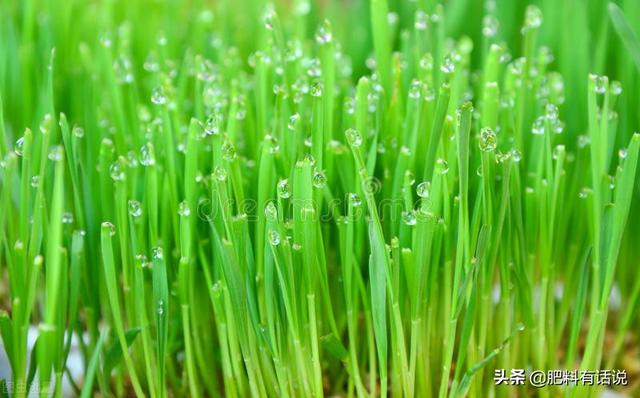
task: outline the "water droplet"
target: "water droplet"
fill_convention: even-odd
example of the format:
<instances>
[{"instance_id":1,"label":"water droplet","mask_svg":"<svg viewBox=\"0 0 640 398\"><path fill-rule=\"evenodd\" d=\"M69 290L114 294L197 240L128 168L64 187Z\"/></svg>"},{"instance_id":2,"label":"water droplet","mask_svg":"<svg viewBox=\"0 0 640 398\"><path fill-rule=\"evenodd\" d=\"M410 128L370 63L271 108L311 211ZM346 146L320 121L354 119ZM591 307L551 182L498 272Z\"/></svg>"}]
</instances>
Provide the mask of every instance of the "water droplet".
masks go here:
<instances>
[{"instance_id":1,"label":"water droplet","mask_svg":"<svg viewBox=\"0 0 640 398\"><path fill-rule=\"evenodd\" d=\"M510 159L510 154L508 153L502 153L499 151L497 151L495 155L495 159L496 163L502 163Z\"/></svg>"},{"instance_id":2,"label":"water droplet","mask_svg":"<svg viewBox=\"0 0 640 398\"><path fill-rule=\"evenodd\" d=\"M159 260L163 259L163 251L162 247L156 246L151 249L152 257L153 259L157 259Z\"/></svg>"},{"instance_id":3,"label":"water droplet","mask_svg":"<svg viewBox=\"0 0 640 398\"><path fill-rule=\"evenodd\" d=\"M280 146L278 141L276 137L273 136L269 134L265 136L265 142L269 149L269 153L274 154L274 155L279 153L280 151Z\"/></svg>"},{"instance_id":4,"label":"water droplet","mask_svg":"<svg viewBox=\"0 0 640 398\"><path fill-rule=\"evenodd\" d=\"M83 128L78 126L74 126L72 130L73 135L77 138L83 138L85 134L85 132Z\"/></svg>"},{"instance_id":5,"label":"water droplet","mask_svg":"<svg viewBox=\"0 0 640 398\"><path fill-rule=\"evenodd\" d=\"M427 53L420 59L419 64L420 68L428 71L433 69L433 56L429 53Z\"/></svg>"},{"instance_id":6,"label":"water droplet","mask_svg":"<svg viewBox=\"0 0 640 398\"><path fill-rule=\"evenodd\" d=\"M608 78L605 76L601 76L591 75L590 77L595 83L594 89L597 95L598 94L605 94L606 90L607 90Z\"/></svg>"},{"instance_id":7,"label":"water droplet","mask_svg":"<svg viewBox=\"0 0 640 398\"><path fill-rule=\"evenodd\" d=\"M157 72L160 70L160 66L157 61L155 56L153 53L149 53L144 62L143 65L144 70L148 72Z\"/></svg>"},{"instance_id":8,"label":"water droplet","mask_svg":"<svg viewBox=\"0 0 640 398\"><path fill-rule=\"evenodd\" d=\"M445 159L439 158L436 162L440 169L440 173L443 175L447 174L449 172L449 168L448 164Z\"/></svg>"},{"instance_id":9,"label":"water droplet","mask_svg":"<svg viewBox=\"0 0 640 398\"><path fill-rule=\"evenodd\" d=\"M359 207L362 205L362 201L359 196L355 193L349 193L349 200L353 208Z\"/></svg>"},{"instance_id":10,"label":"water droplet","mask_svg":"<svg viewBox=\"0 0 640 398\"><path fill-rule=\"evenodd\" d=\"M163 300L159 300L158 303L157 309L157 313L160 317L161 316L163 315L165 311L165 307L164 302Z\"/></svg>"},{"instance_id":11,"label":"water droplet","mask_svg":"<svg viewBox=\"0 0 640 398\"><path fill-rule=\"evenodd\" d=\"M110 172L111 178L115 181L121 181L125 179L125 174L123 169L121 163L120 159L117 159L110 167Z\"/></svg>"},{"instance_id":12,"label":"water droplet","mask_svg":"<svg viewBox=\"0 0 640 398\"><path fill-rule=\"evenodd\" d=\"M320 171L315 171L313 177L313 185L314 187L319 189L324 188L325 184L326 186L327 179L324 173Z\"/></svg>"},{"instance_id":13,"label":"water droplet","mask_svg":"<svg viewBox=\"0 0 640 398\"><path fill-rule=\"evenodd\" d=\"M69 212L64 212L62 215L61 220L62 224L72 224L74 219L73 214Z\"/></svg>"},{"instance_id":14,"label":"water droplet","mask_svg":"<svg viewBox=\"0 0 640 398\"><path fill-rule=\"evenodd\" d=\"M31 183L30 183L33 188L37 188L39 185L39 176L37 175L35 175L31 177Z\"/></svg>"},{"instance_id":15,"label":"water droplet","mask_svg":"<svg viewBox=\"0 0 640 398\"><path fill-rule=\"evenodd\" d=\"M297 3L294 10L295 15L302 16L307 15L311 10L311 6L310 2L304 1L299 1L301 2L297 2Z\"/></svg>"},{"instance_id":16,"label":"water droplet","mask_svg":"<svg viewBox=\"0 0 640 398\"><path fill-rule=\"evenodd\" d=\"M318 81L313 83L310 89L310 92L311 96L318 98L322 96L323 92L323 85L322 83Z\"/></svg>"},{"instance_id":17,"label":"water droplet","mask_svg":"<svg viewBox=\"0 0 640 398\"><path fill-rule=\"evenodd\" d=\"M531 130L534 135L543 135L545 130L544 124L545 122L545 117L543 116L539 116L541 117L536 118L534 122Z\"/></svg>"},{"instance_id":18,"label":"water droplet","mask_svg":"<svg viewBox=\"0 0 640 398\"><path fill-rule=\"evenodd\" d=\"M101 37L100 40L101 45L106 48L110 48L112 46L112 42L111 38L107 35Z\"/></svg>"},{"instance_id":19,"label":"water droplet","mask_svg":"<svg viewBox=\"0 0 640 398\"><path fill-rule=\"evenodd\" d=\"M268 233L268 238L271 245L275 246L279 245L281 241L280 234L275 230L270 230Z\"/></svg>"},{"instance_id":20,"label":"water droplet","mask_svg":"<svg viewBox=\"0 0 640 398\"><path fill-rule=\"evenodd\" d=\"M221 117L217 114L211 114L207 119L203 128L203 131L205 135L215 135L219 134L221 122Z\"/></svg>"},{"instance_id":21,"label":"water droplet","mask_svg":"<svg viewBox=\"0 0 640 398\"><path fill-rule=\"evenodd\" d=\"M225 140L222 144L221 148L222 154L223 159L230 162L236 159L237 154L236 153L236 149L234 145L229 140Z\"/></svg>"},{"instance_id":22,"label":"water droplet","mask_svg":"<svg viewBox=\"0 0 640 398\"><path fill-rule=\"evenodd\" d=\"M610 90L611 94L615 96L619 96L622 92L622 86L620 82L618 81L612 81L610 85Z\"/></svg>"},{"instance_id":23,"label":"water droplet","mask_svg":"<svg viewBox=\"0 0 640 398\"><path fill-rule=\"evenodd\" d=\"M481 151L486 152L490 152L495 150L497 145L497 137L493 129L489 128L482 128L480 134L480 141L479 146Z\"/></svg>"},{"instance_id":24,"label":"water droplet","mask_svg":"<svg viewBox=\"0 0 640 398\"><path fill-rule=\"evenodd\" d=\"M180 216L187 217L191 214L191 211L187 202L188 201L182 201L179 205L178 213Z\"/></svg>"},{"instance_id":25,"label":"water droplet","mask_svg":"<svg viewBox=\"0 0 640 398\"><path fill-rule=\"evenodd\" d=\"M452 57L448 56L449 57L445 57L441 66L440 69L444 74L449 75L453 73L455 69L455 65L453 61Z\"/></svg>"},{"instance_id":26,"label":"water droplet","mask_svg":"<svg viewBox=\"0 0 640 398\"><path fill-rule=\"evenodd\" d=\"M114 236L116 233L116 229L114 225L110 222L103 222L102 224L102 228L107 230L108 231L110 236Z\"/></svg>"},{"instance_id":27,"label":"water droplet","mask_svg":"<svg viewBox=\"0 0 640 398\"><path fill-rule=\"evenodd\" d=\"M277 191L278 197L282 199L286 199L290 197L291 195L290 185L289 184L288 179L283 179L278 182L277 187Z\"/></svg>"},{"instance_id":28,"label":"water droplet","mask_svg":"<svg viewBox=\"0 0 640 398\"><path fill-rule=\"evenodd\" d=\"M620 159L626 159L628 155L628 150L626 148L622 148L618 150L618 155Z\"/></svg>"},{"instance_id":29,"label":"water droplet","mask_svg":"<svg viewBox=\"0 0 640 398\"><path fill-rule=\"evenodd\" d=\"M131 84L134 80L134 76L132 70L132 65L130 59L124 55L120 55L113 63L114 74L115 74L118 83L123 84Z\"/></svg>"},{"instance_id":30,"label":"water droplet","mask_svg":"<svg viewBox=\"0 0 640 398\"><path fill-rule=\"evenodd\" d=\"M486 37L494 37L497 33L499 27L499 23L496 17L492 15L486 15L483 19L483 23L482 34Z\"/></svg>"},{"instance_id":31,"label":"water droplet","mask_svg":"<svg viewBox=\"0 0 640 398\"><path fill-rule=\"evenodd\" d=\"M153 147L151 143L146 143L148 144L143 145L140 150L140 163L144 166L150 166L155 165L155 159Z\"/></svg>"},{"instance_id":32,"label":"water droplet","mask_svg":"<svg viewBox=\"0 0 640 398\"><path fill-rule=\"evenodd\" d=\"M408 96L413 99L419 99L421 95L422 86L422 82L419 80L416 79L412 80L411 85L409 89Z\"/></svg>"},{"instance_id":33,"label":"water droplet","mask_svg":"<svg viewBox=\"0 0 640 398\"><path fill-rule=\"evenodd\" d=\"M48 157L48 159L54 162L60 161L62 159L63 149L61 145L55 145L57 146L53 146L49 152Z\"/></svg>"},{"instance_id":34,"label":"water droplet","mask_svg":"<svg viewBox=\"0 0 640 398\"><path fill-rule=\"evenodd\" d=\"M307 164L308 164L313 167L313 165L314 167L316 162L314 157L310 154L306 154L303 159L303 161Z\"/></svg>"},{"instance_id":35,"label":"water droplet","mask_svg":"<svg viewBox=\"0 0 640 398\"><path fill-rule=\"evenodd\" d=\"M321 67L320 60L316 58L309 59L303 59L303 66L305 66L307 71L307 75L311 77L317 77L321 76ZM302 85L300 92L308 92L309 88L305 85ZM321 90L320 92L317 96L321 96Z\"/></svg>"},{"instance_id":36,"label":"water droplet","mask_svg":"<svg viewBox=\"0 0 640 398\"><path fill-rule=\"evenodd\" d=\"M346 97L345 100L344 104L344 108L346 113L352 115L355 113L356 106L356 102L354 98L352 97Z\"/></svg>"},{"instance_id":37,"label":"water droplet","mask_svg":"<svg viewBox=\"0 0 640 398\"><path fill-rule=\"evenodd\" d=\"M405 180L408 184L409 185L413 185L415 182L415 177L414 173L410 170L406 170L405 173Z\"/></svg>"},{"instance_id":38,"label":"water droplet","mask_svg":"<svg viewBox=\"0 0 640 398\"><path fill-rule=\"evenodd\" d=\"M427 181L425 181L417 185L416 190L417 195L422 198L428 198L430 197L431 183Z\"/></svg>"},{"instance_id":39,"label":"water droplet","mask_svg":"<svg viewBox=\"0 0 640 398\"><path fill-rule=\"evenodd\" d=\"M511 157L511 159L515 162L520 162L522 157L520 151L516 149L512 149L509 153Z\"/></svg>"},{"instance_id":40,"label":"water droplet","mask_svg":"<svg viewBox=\"0 0 640 398\"><path fill-rule=\"evenodd\" d=\"M137 154L133 151L129 151L127 154L126 163L127 161L127 166L131 168L136 168L138 165L138 161L136 155Z\"/></svg>"},{"instance_id":41,"label":"water droplet","mask_svg":"<svg viewBox=\"0 0 640 398\"><path fill-rule=\"evenodd\" d=\"M273 26L275 17L276 17L275 12L271 9L265 13L265 14L263 18L264 25L267 30L273 30Z\"/></svg>"},{"instance_id":42,"label":"water droplet","mask_svg":"<svg viewBox=\"0 0 640 398\"><path fill-rule=\"evenodd\" d=\"M227 177L227 172L225 168L221 166L216 166L213 173L214 174L214 178L220 182L222 182L226 181Z\"/></svg>"},{"instance_id":43,"label":"water droplet","mask_svg":"<svg viewBox=\"0 0 640 398\"><path fill-rule=\"evenodd\" d=\"M297 125L300 119L300 115L298 113L294 113L294 114L290 116L287 127L288 127L289 130L294 131L295 131Z\"/></svg>"},{"instance_id":44,"label":"water droplet","mask_svg":"<svg viewBox=\"0 0 640 398\"><path fill-rule=\"evenodd\" d=\"M47 113L46 115L45 113L43 120L39 126L39 129L42 134L46 134L51 131L51 127L53 119L51 115L52 114Z\"/></svg>"},{"instance_id":45,"label":"water droplet","mask_svg":"<svg viewBox=\"0 0 640 398\"><path fill-rule=\"evenodd\" d=\"M277 218L277 209L273 201L269 201L265 207L264 212L268 220L276 220Z\"/></svg>"},{"instance_id":46,"label":"water droplet","mask_svg":"<svg viewBox=\"0 0 640 398\"><path fill-rule=\"evenodd\" d=\"M563 145L557 145L556 147L555 145L553 152L552 157L554 160L558 160L565 152L565 146Z\"/></svg>"},{"instance_id":47,"label":"water droplet","mask_svg":"<svg viewBox=\"0 0 640 398\"><path fill-rule=\"evenodd\" d=\"M159 46L163 47L167 45L168 41L166 35L165 36L164 32L160 32L158 36L157 42Z\"/></svg>"},{"instance_id":48,"label":"water droplet","mask_svg":"<svg viewBox=\"0 0 640 398\"><path fill-rule=\"evenodd\" d=\"M217 297L220 297L217 295L219 295L223 288L222 282L219 280L217 280L212 286L212 290Z\"/></svg>"},{"instance_id":49,"label":"water droplet","mask_svg":"<svg viewBox=\"0 0 640 398\"><path fill-rule=\"evenodd\" d=\"M353 128L350 128L345 131L345 134L347 141L351 147L356 148L360 147L362 143L362 137L358 131Z\"/></svg>"},{"instance_id":50,"label":"water droplet","mask_svg":"<svg viewBox=\"0 0 640 398\"><path fill-rule=\"evenodd\" d=\"M14 147L14 151L17 156L23 156L24 141L24 137L20 137L16 142Z\"/></svg>"},{"instance_id":51,"label":"water droplet","mask_svg":"<svg viewBox=\"0 0 640 398\"><path fill-rule=\"evenodd\" d=\"M129 200L128 203L129 213L132 217L136 218L141 216L142 212L141 204L139 201L135 200Z\"/></svg>"},{"instance_id":52,"label":"water droplet","mask_svg":"<svg viewBox=\"0 0 640 398\"><path fill-rule=\"evenodd\" d=\"M326 19L319 27L317 32L316 33L315 38L317 43L321 45L324 44L330 43L332 40L332 36L330 24Z\"/></svg>"},{"instance_id":53,"label":"water droplet","mask_svg":"<svg viewBox=\"0 0 640 398\"><path fill-rule=\"evenodd\" d=\"M162 105L166 104L167 100L166 96L162 87L156 87L152 92L151 98L151 102L156 105Z\"/></svg>"},{"instance_id":54,"label":"water droplet","mask_svg":"<svg viewBox=\"0 0 640 398\"><path fill-rule=\"evenodd\" d=\"M284 99L288 98L288 91L285 84L274 84L272 89L274 94L274 95L282 97Z\"/></svg>"},{"instance_id":55,"label":"water droplet","mask_svg":"<svg viewBox=\"0 0 640 398\"><path fill-rule=\"evenodd\" d=\"M553 62L554 58L553 54L550 48L545 46L544 46L540 48L539 53L539 57L544 64L550 64Z\"/></svg>"},{"instance_id":56,"label":"water droplet","mask_svg":"<svg viewBox=\"0 0 640 398\"><path fill-rule=\"evenodd\" d=\"M553 119L555 120L551 121L551 128L554 134L560 134L563 132L564 128L564 122L563 122L558 119Z\"/></svg>"},{"instance_id":57,"label":"water droplet","mask_svg":"<svg viewBox=\"0 0 640 398\"><path fill-rule=\"evenodd\" d=\"M553 104L547 104L545 107L545 115L547 119L552 120L558 119L559 115L559 112L557 106Z\"/></svg>"},{"instance_id":58,"label":"water droplet","mask_svg":"<svg viewBox=\"0 0 640 398\"><path fill-rule=\"evenodd\" d=\"M608 185L611 190L613 190L615 187L615 177L608 175L607 178L609 181L609 185Z\"/></svg>"},{"instance_id":59,"label":"water droplet","mask_svg":"<svg viewBox=\"0 0 640 398\"><path fill-rule=\"evenodd\" d=\"M137 254L135 257L136 260L138 265L142 268L151 268L152 264L151 264L145 254Z\"/></svg>"},{"instance_id":60,"label":"water droplet","mask_svg":"<svg viewBox=\"0 0 640 398\"><path fill-rule=\"evenodd\" d=\"M585 199L592 193L592 189L588 187L582 187L578 195L579 198L581 199Z\"/></svg>"},{"instance_id":61,"label":"water droplet","mask_svg":"<svg viewBox=\"0 0 640 398\"><path fill-rule=\"evenodd\" d=\"M543 20L543 16L541 10L537 7L533 5L529 5L526 10L524 27L522 29L522 33L525 33L529 30L535 29L540 27Z\"/></svg>"},{"instance_id":62,"label":"water droplet","mask_svg":"<svg viewBox=\"0 0 640 398\"><path fill-rule=\"evenodd\" d=\"M425 12L421 11L417 11L415 15L415 21L414 26L416 30L426 30L428 25L428 16Z\"/></svg>"},{"instance_id":63,"label":"water droplet","mask_svg":"<svg viewBox=\"0 0 640 398\"><path fill-rule=\"evenodd\" d=\"M579 135L578 138L578 146L579 148L583 148L590 144L590 137L586 135Z\"/></svg>"},{"instance_id":64,"label":"water droplet","mask_svg":"<svg viewBox=\"0 0 640 398\"><path fill-rule=\"evenodd\" d=\"M416 225L417 221L416 215L414 210L410 210L408 211L403 211L401 215L404 223L410 226Z\"/></svg>"},{"instance_id":65,"label":"water droplet","mask_svg":"<svg viewBox=\"0 0 640 398\"><path fill-rule=\"evenodd\" d=\"M389 12L387 15L387 20L389 24L390 25L394 25L398 23L399 19L399 15L395 12Z\"/></svg>"}]
</instances>

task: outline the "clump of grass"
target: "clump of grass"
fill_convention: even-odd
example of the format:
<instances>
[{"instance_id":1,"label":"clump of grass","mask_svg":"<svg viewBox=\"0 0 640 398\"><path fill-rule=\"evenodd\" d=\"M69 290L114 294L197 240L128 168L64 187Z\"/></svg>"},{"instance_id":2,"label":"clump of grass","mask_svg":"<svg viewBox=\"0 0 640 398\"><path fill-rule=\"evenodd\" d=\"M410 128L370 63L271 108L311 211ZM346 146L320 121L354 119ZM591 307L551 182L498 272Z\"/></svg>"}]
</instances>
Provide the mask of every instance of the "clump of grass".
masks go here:
<instances>
[{"instance_id":1,"label":"clump of grass","mask_svg":"<svg viewBox=\"0 0 640 398\"><path fill-rule=\"evenodd\" d=\"M635 275L638 208L637 164L640 146L639 114L633 94L640 89L636 27L640 9L633 1L575 10L569 1L545 2L539 7L516 1L483 9L462 0L433 5L427 2L289 2L159 3L142 0L123 3L44 2L1 3L0 68L0 270L3 275L0 331L12 373L10 395L24 398L29 388L45 396L62 396L63 379L70 379L74 395L132 396L389 396L432 397L540 395L595 396L600 388L495 386L492 369L590 369L621 367L622 346L628 335L637 343L639 280ZM72 336L77 335L86 373L82 380L72 380L67 365ZM34 325L39 329L36 347L29 353L26 334ZM611 308L612 289L622 301Z\"/></svg>"}]
</instances>

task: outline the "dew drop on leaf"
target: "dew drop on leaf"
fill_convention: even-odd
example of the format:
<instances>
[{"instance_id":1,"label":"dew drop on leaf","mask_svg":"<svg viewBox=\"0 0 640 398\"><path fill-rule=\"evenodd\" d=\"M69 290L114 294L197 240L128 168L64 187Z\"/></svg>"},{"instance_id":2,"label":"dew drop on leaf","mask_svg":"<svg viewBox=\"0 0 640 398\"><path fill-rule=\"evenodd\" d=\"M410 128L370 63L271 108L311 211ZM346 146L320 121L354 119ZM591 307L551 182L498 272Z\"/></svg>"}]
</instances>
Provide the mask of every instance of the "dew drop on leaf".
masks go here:
<instances>
[{"instance_id":1,"label":"dew drop on leaf","mask_svg":"<svg viewBox=\"0 0 640 398\"><path fill-rule=\"evenodd\" d=\"M187 202L188 201L183 201L179 204L178 213L179 215L183 217L188 217L191 213L191 211Z\"/></svg>"},{"instance_id":2,"label":"dew drop on leaf","mask_svg":"<svg viewBox=\"0 0 640 398\"><path fill-rule=\"evenodd\" d=\"M283 179L278 182L277 187L277 193L279 198L282 199L286 199L290 197L291 193L290 186L288 180L289 179Z\"/></svg>"},{"instance_id":3,"label":"dew drop on leaf","mask_svg":"<svg viewBox=\"0 0 640 398\"><path fill-rule=\"evenodd\" d=\"M129 213L132 217L136 218L141 216L142 212L142 208L140 202L136 200L129 200L128 205Z\"/></svg>"},{"instance_id":4,"label":"dew drop on leaf","mask_svg":"<svg viewBox=\"0 0 640 398\"><path fill-rule=\"evenodd\" d=\"M358 131L353 128L350 128L345 131L345 134L347 141L351 147L356 148L360 147L362 143L362 137Z\"/></svg>"},{"instance_id":5,"label":"dew drop on leaf","mask_svg":"<svg viewBox=\"0 0 640 398\"><path fill-rule=\"evenodd\" d=\"M114 225L110 222L103 222L102 224L102 228L107 230L110 236L114 236L116 233L116 229Z\"/></svg>"},{"instance_id":6,"label":"dew drop on leaf","mask_svg":"<svg viewBox=\"0 0 640 398\"><path fill-rule=\"evenodd\" d=\"M276 246L280 244L281 240L279 232L275 230L270 230L268 234L268 238L271 245Z\"/></svg>"}]
</instances>

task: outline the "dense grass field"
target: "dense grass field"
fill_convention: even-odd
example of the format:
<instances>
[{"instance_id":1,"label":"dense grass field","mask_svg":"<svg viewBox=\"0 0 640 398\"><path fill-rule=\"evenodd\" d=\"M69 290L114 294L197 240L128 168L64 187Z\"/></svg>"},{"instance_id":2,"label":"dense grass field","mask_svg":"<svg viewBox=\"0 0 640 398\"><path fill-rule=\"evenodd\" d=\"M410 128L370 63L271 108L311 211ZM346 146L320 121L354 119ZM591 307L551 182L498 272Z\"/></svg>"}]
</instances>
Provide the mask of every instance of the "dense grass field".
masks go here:
<instances>
[{"instance_id":1,"label":"dense grass field","mask_svg":"<svg viewBox=\"0 0 640 398\"><path fill-rule=\"evenodd\" d=\"M640 255L640 186L638 164L640 132L640 6L639 0L433 0L218 0L6 0L0 2L0 345L7 371L0 375L0 397L52 396L245 397L599 397L606 390L640 397ZM587 385L584 374L610 372L611 380ZM532 374L547 375L542 387L534 384ZM521 370L526 375L522 386L514 378ZM70 372L73 356L81 375Z\"/></svg>"}]
</instances>

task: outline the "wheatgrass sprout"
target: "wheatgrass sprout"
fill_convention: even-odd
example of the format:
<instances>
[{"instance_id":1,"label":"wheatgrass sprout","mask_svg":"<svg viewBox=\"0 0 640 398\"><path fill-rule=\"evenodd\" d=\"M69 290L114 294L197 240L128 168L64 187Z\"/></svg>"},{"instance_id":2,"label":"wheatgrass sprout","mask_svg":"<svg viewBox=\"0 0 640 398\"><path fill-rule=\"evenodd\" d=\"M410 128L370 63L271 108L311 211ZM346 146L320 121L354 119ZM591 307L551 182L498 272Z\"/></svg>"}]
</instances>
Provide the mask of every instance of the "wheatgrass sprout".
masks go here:
<instances>
[{"instance_id":1,"label":"wheatgrass sprout","mask_svg":"<svg viewBox=\"0 0 640 398\"><path fill-rule=\"evenodd\" d=\"M562 397L640 396L638 247L640 243L640 106L640 2L634 0L480 1L365 0L335 1L79 1L0 1L0 367L0 397L323 397Z\"/></svg>"}]
</instances>

